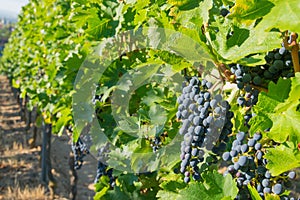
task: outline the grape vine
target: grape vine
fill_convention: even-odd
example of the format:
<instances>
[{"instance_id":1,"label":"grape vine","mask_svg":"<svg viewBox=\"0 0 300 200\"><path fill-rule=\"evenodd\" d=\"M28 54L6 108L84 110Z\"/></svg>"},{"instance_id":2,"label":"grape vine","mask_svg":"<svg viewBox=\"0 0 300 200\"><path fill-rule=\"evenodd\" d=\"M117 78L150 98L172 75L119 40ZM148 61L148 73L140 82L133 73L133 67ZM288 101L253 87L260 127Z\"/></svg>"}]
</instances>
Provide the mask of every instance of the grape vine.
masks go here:
<instances>
[{"instance_id":1,"label":"grape vine","mask_svg":"<svg viewBox=\"0 0 300 200\"><path fill-rule=\"evenodd\" d=\"M298 199L300 194L295 188L299 182L300 110L299 94L300 90L299 38L300 28L297 24L299 18L299 0L281 1L270 0L256 1L236 0L224 1L219 0L185 1L119 1L115 0L93 1L66 0L40 1L30 0L20 14L16 28L5 47L0 62L0 72L8 77L20 100L26 100L26 109L35 111L38 117L31 123L50 125L52 133L62 135L72 126L72 146L76 169L84 170L84 157L88 154L97 159L95 182L95 199L200 199ZM92 137L92 146L86 144L82 136L88 132ZM114 106L119 99L129 107ZM78 84L77 77L88 77ZM126 115L125 119L116 119L122 114ZM98 81L90 82L101 73ZM113 98L117 91L121 91L120 96ZM87 71L81 68L92 65ZM95 120L101 128L95 128ZM112 56L109 51L119 52ZM131 97L128 102L123 97Z\"/></svg>"}]
</instances>

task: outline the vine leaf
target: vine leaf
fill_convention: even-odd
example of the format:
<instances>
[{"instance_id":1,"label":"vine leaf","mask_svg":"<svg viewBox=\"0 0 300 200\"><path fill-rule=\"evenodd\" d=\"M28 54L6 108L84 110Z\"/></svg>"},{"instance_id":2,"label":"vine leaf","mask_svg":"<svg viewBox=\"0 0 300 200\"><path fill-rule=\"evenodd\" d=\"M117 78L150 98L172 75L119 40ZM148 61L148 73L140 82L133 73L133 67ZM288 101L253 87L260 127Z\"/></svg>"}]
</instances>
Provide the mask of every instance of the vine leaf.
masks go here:
<instances>
[{"instance_id":1,"label":"vine leaf","mask_svg":"<svg viewBox=\"0 0 300 200\"><path fill-rule=\"evenodd\" d=\"M300 133L299 129L300 125L300 112L297 112L296 109L297 105L291 105L291 106L288 110L281 112L277 112L271 115L271 117L270 117L273 122L273 126L268 135L271 138L278 142L284 142L287 138L289 134L292 138L296 138L299 142L300 140Z\"/></svg>"},{"instance_id":2,"label":"vine leaf","mask_svg":"<svg viewBox=\"0 0 300 200\"><path fill-rule=\"evenodd\" d=\"M278 28L282 31L289 30L293 32L300 32L300 27L295 25L294 21L300 21L300 15L299 13L300 5L298 0L283 1L273 0L249 0L251 1L245 0L237 0L235 6L231 8L231 13L228 18L232 18L239 23L249 24L258 19L262 17L262 21L260 23L260 27L264 28L264 30L270 30L273 28ZM280 13L280 15L277 14Z\"/></svg>"},{"instance_id":3,"label":"vine leaf","mask_svg":"<svg viewBox=\"0 0 300 200\"><path fill-rule=\"evenodd\" d=\"M257 190L252 186L250 185L252 184L248 184L248 186L247 186L251 196L253 200L262 200L262 199L259 194Z\"/></svg>"},{"instance_id":4,"label":"vine leaf","mask_svg":"<svg viewBox=\"0 0 300 200\"><path fill-rule=\"evenodd\" d=\"M300 5L298 0L281 1L275 0L270 1L275 5L267 15L263 17L263 19L261 23L264 25L267 30L269 30L273 28L278 28L283 31L285 30L289 30L293 32L300 32L300 27L295 25L294 21L295 22L300 20L300 15L299 11L300 9Z\"/></svg>"},{"instance_id":5,"label":"vine leaf","mask_svg":"<svg viewBox=\"0 0 300 200\"><path fill-rule=\"evenodd\" d=\"M290 89L291 82L287 79L285 80L280 78L276 84L270 81L268 89L269 93L262 92L260 93L258 99L258 103L253 107L254 113L257 115L251 119L249 123L251 125L250 132L252 134L258 131L262 132L267 129L272 127L272 122L271 118L272 114L275 114L274 111L277 105L284 102L284 101L288 96ZM283 133L281 134L285 134L287 133Z\"/></svg>"},{"instance_id":6,"label":"vine leaf","mask_svg":"<svg viewBox=\"0 0 300 200\"><path fill-rule=\"evenodd\" d=\"M265 156L266 159L268 159L268 163L266 167L269 169L272 175L277 176L281 174L282 173L300 166L300 155L299 151L297 151L296 147L291 143L287 143L285 144L281 144L281 145L274 148L270 148ZM297 153L293 153L295 148Z\"/></svg>"},{"instance_id":7,"label":"vine leaf","mask_svg":"<svg viewBox=\"0 0 300 200\"><path fill-rule=\"evenodd\" d=\"M261 64L265 62L262 56L258 57L257 54L272 50L279 47L278 42L277 42L281 34L277 32L265 32L265 28L259 25L255 26L251 25L241 28L233 24L233 20L222 21L222 19L217 19L214 23L213 21L211 27L209 30L209 34L206 35L210 44L215 51L215 53L219 55L219 59L223 60L225 64L228 63L237 62L243 64L252 65ZM245 57L252 57L254 54L255 58L250 59L246 60ZM251 61L248 64L248 60Z\"/></svg>"},{"instance_id":8,"label":"vine leaf","mask_svg":"<svg viewBox=\"0 0 300 200\"><path fill-rule=\"evenodd\" d=\"M259 18L264 16L269 13L274 6L275 5L271 2L267 0L237 0L234 7L232 7L230 16L228 17L234 18L240 22L250 21L255 20Z\"/></svg>"},{"instance_id":9,"label":"vine leaf","mask_svg":"<svg viewBox=\"0 0 300 200\"><path fill-rule=\"evenodd\" d=\"M227 40L227 46L229 47L233 47L234 45L241 46L244 41L249 37L250 32L249 30L244 28L240 28L236 26L233 26L233 32L237 32L240 34L232 34L234 35Z\"/></svg>"},{"instance_id":10,"label":"vine leaf","mask_svg":"<svg viewBox=\"0 0 300 200\"><path fill-rule=\"evenodd\" d=\"M290 140L296 143L300 141L300 129L299 131L300 123L300 112L298 108L300 106L298 106L300 102L300 73L296 73L296 77L292 78L292 82L291 91L288 98L287 98L285 102L278 105L275 109L273 114L270 114L270 118L273 122L273 126L271 130L270 129L269 137L276 141L277 142L283 142L286 140L287 136L290 136ZM282 93L287 92L282 89ZM279 93L278 93L280 96L280 91Z\"/></svg>"},{"instance_id":11,"label":"vine leaf","mask_svg":"<svg viewBox=\"0 0 300 200\"><path fill-rule=\"evenodd\" d=\"M160 190L157 195L160 199L164 199L166 197L171 197L176 200L184 200L188 197L192 200L197 200L200 198L204 200L208 200L213 199L217 200L226 199L231 199L235 198L238 192L238 188L237 188L236 184L230 175L224 176L215 171L211 172L208 171L202 174L202 179L203 177L204 182L195 182L191 183L185 188L179 191L177 196L175 192L168 191L164 191Z\"/></svg>"},{"instance_id":12,"label":"vine leaf","mask_svg":"<svg viewBox=\"0 0 300 200\"><path fill-rule=\"evenodd\" d=\"M266 193L265 194L265 199L268 200L280 200L280 196L274 194Z\"/></svg>"}]
</instances>

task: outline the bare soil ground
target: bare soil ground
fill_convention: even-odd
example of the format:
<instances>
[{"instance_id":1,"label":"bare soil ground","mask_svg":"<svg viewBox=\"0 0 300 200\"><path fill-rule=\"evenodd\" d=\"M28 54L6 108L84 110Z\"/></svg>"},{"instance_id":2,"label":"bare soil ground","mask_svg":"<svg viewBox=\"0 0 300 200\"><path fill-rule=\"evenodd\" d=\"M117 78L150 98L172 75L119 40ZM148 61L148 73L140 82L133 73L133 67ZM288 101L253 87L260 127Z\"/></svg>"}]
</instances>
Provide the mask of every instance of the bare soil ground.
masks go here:
<instances>
[{"instance_id":1,"label":"bare soil ground","mask_svg":"<svg viewBox=\"0 0 300 200\"><path fill-rule=\"evenodd\" d=\"M70 180L72 178L69 164L69 160L71 151L69 137L65 135L61 137L53 136L51 146L52 172L56 181L55 194L51 197L47 194L41 184L41 170L40 159L41 143L38 142L36 147L32 148L28 145L28 141L32 136L32 130L25 131L25 123L21 120L20 113L20 108L13 94L7 78L0 75L0 200L29 200L60 199L58 200L70 199L69 195L71 191ZM81 200L86 200L93 199L94 194L93 187L93 181L96 173L97 163L91 156L87 156L82 169L77 171L78 180L77 185L77 194L76 199Z\"/></svg>"}]
</instances>

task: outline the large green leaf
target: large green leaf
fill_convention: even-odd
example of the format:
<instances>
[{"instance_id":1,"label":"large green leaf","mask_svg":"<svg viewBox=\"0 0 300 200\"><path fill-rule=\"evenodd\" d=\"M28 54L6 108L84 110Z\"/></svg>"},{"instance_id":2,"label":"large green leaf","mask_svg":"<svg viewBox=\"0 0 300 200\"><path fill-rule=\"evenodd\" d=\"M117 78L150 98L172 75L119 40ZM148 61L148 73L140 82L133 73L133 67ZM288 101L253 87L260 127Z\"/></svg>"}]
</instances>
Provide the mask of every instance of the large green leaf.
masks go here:
<instances>
[{"instance_id":1,"label":"large green leaf","mask_svg":"<svg viewBox=\"0 0 300 200\"><path fill-rule=\"evenodd\" d=\"M300 73L296 73L296 77L292 78L291 89L289 96L284 103L278 104L276 108L274 109L274 113L269 115L271 120L273 121L273 126L270 131L269 136L270 137L277 142L284 142L289 135L289 139L295 143L300 143L300 129L299 131L300 123L300 112L299 108L300 100ZM281 90L277 90L278 95L285 93L287 93L287 89L281 88ZM283 94L282 98L286 97Z\"/></svg>"},{"instance_id":2,"label":"large green leaf","mask_svg":"<svg viewBox=\"0 0 300 200\"><path fill-rule=\"evenodd\" d=\"M299 12L300 8L300 4L298 0L290 0L286 1L278 0L271 0L269 1L275 5L267 15L263 17L263 19L261 23L265 26L265 28L269 30L273 28L278 28L283 31L288 30L295 32L300 32L300 27L296 22L300 21L300 14Z\"/></svg>"},{"instance_id":3,"label":"large green leaf","mask_svg":"<svg viewBox=\"0 0 300 200\"><path fill-rule=\"evenodd\" d=\"M298 0L291 0L287 1L275 0L237 0L235 6L231 9L231 13L229 17L230 17L241 23L250 23L255 20L262 18L261 25L260 26L266 30L270 30L273 28L279 28L281 31L288 30L295 32L299 32L300 30L299 26L294 23L300 20L300 12L299 14L300 5Z\"/></svg>"},{"instance_id":4,"label":"large green leaf","mask_svg":"<svg viewBox=\"0 0 300 200\"><path fill-rule=\"evenodd\" d=\"M253 109L256 116L252 118L251 119L249 123L251 125L250 129L250 133L252 134L258 131L262 132L269 128L270 128L275 124L276 126L276 122L271 119L275 119L275 117L281 117L275 112L275 108L287 98L290 90L291 82L290 80L286 79L279 79L277 83L277 84L270 82L268 88L268 93L262 92L259 95L258 99L258 103L255 105ZM277 133L277 137L282 137L286 138L288 134L287 132L279 132L281 133ZM273 139L275 138L270 137Z\"/></svg>"},{"instance_id":5,"label":"large green leaf","mask_svg":"<svg viewBox=\"0 0 300 200\"><path fill-rule=\"evenodd\" d=\"M274 6L274 4L268 0L237 0L234 7L231 8L231 13L229 17L234 18L238 21L241 22L251 20L255 20L261 17L263 17L271 11L271 10Z\"/></svg>"},{"instance_id":6,"label":"large green leaf","mask_svg":"<svg viewBox=\"0 0 300 200\"><path fill-rule=\"evenodd\" d=\"M296 147L291 143L287 143L289 144L281 144L281 145L274 148L269 148L265 157L268 161L267 167L274 176L277 176L282 173L295 168L300 167L300 154Z\"/></svg>"},{"instance_id":7,"label":"large green leaf","mask_svg":"<svg viewBox=\"0 0 300 200\"><path fill-rule=\"evenodd\" d=\"M253 27L253 24L244 27L239 25L234 24L232 20L225 20L217 19L211 26L208 33L206 35L215 53L219 55L219 59L226 63L238 62L243 64L252 65L265 62L264 61L263 57L256 57L256 59L252 59L247 62L246 57L252 56L256 54L261 53L272 50L281 46L278 42L280 37L280 33L276 32L266 32L264 27L258 25ZM233 34L230 38L228 34L233 30Z\"/></svg>"},{"instance_id":8,"label":"large green leaf","mask_svg":"<svg viewBox=\"0 0 300 200\"><path fill-rule=\"evenodd\" d=\"M190 183L187 187L179 191L177 195L174 195L177 193L172 193L169 191L159 191L157 196L161 199L167 197L171 197L175 200L186 200L187 198L193 200L203 199L204 200L208 200L215 199L213 200L230 199L234 199L238 193L238 189L235 182L230 175L224 176L215 171L209 171L202 174L203 182L194 182Z\"/></svg>"}]
</instances>

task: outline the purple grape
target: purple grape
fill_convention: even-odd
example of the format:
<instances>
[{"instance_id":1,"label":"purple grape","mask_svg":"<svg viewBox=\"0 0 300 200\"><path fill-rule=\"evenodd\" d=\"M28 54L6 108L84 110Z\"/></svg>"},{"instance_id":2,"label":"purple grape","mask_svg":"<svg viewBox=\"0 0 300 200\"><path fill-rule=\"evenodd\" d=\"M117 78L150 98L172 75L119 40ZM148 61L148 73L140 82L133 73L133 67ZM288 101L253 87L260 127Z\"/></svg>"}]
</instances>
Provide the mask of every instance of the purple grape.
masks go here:
<instances>
[{"instance_id":1,"label":"purple grape","mask_svg":"<svg viewBox=\"0 0 300 200\"><path fill-rule=\"evenodd\" d=\"M262 147L261 143L256 143L254 147L255 149L256 150L260 150Z\"/></svg>"},{"instance_id":2,"label":"purple grape","mask_svg":"<svg viewBox=\"0 0 300 200\"><path fill-rule=\"evenodd\" d=\"M237 132L236 139L239 141L243 141L245 137L245 133L243 132L239 132L238 134Z\"/></svg>"},{"instance_id":3,"label":"purple grape","mask_svg":"<svg viewBox=\"0 0 300 200\"><path fill-rule=\"evenodd\" d=\"M248 158L245 156L241 156L238 161L238 164L241 166L246 166L248 163Z\"/></svg>"},{"instance_id":4,"label":"purple grape","mask_svg":"<svg viewBox=\"0 0 300 200\"><path fill-rule=\"evenodd\" d=\"M273 193L278 195L282 193L282 189L283 189L281 184L278 183L276 184L272 187L272 191Z\"/></svg>"},{"instance_id":5,"label":"purple grape","mask_svg":"<svg viewBox=\"0 0 300 200\"><path fill-rule=\"evenodd\" d=\"M185 183L189 183L190 181L190 177L184 177L184 181Z\"/></svg>"},{"instance_id":6,"label":"purple grape","mask_svg":"<svg viewBox=\"0 0 300 200\"><path fill-rule=\"evenodd\" d=\"M256 139L254 140L259 141L262 137L262 135L258 133L256 133L253 135L253 139Z\"/></svg>"},{"instance_id":7,"label":"purple grape","mask_svg":"<svg viewBox=\"0 0 300 200\"><path fill-rule=\"evenodd\" d=\"M266 186L263 190L264 193L271 193L271 188L267 187Z\"/></svg>"},{"instance_id":8,"label":"purple grape","mask_svg":"<svg viewBox=\"0 0 300 200\"><path fill-rule=\"evenodd\" d=\"M228 161L232 158L231 157L229 152L224 152L222 156L222 158L224 161Z\"/></svg>"},{"instance_id":9,"label":"purple grape","mask_svg":"<svg viewBox=\"0 0 300 200\"><path fill-rule=\"evenodd\" d=\"M247 144L248 144L249 147L253 147L256 143L256 140L254 139L250 139Z\"/></svg>"},{"instance_id":10,"label":"purple grape","mask_svg":"<svg viewBox=\"0 0 300 200\"><path fill-rule=\"evenodd\" d=\"M262 186L266 188L267 187L270 185L270 180L266 178L264 179L263 179L261 183L262 183Z\"/></svg>"},{"instance_id":11,"label":"purple grape","mask_svg":"<svg viewBox=\"0 0 300 200\"><path fill-rule=\"evenodd\" d=\"M246 153L249 149L248 145L247 144L243 144L242 146L241 144L241 151L242 153Z\"/></svg>"},{"instance_id":12,"label":"purple grape","mask_svg":"<svg viewBox=\"0 0 300 200\"><path fill-rule=\"evenodd\" d=\"M288 173L288 177L291 179L295 179L296 175L295 171L291 171Z\"/></svg>"}]
</instances>

